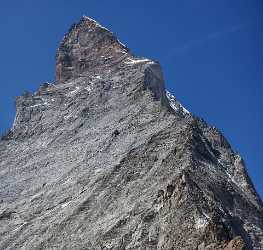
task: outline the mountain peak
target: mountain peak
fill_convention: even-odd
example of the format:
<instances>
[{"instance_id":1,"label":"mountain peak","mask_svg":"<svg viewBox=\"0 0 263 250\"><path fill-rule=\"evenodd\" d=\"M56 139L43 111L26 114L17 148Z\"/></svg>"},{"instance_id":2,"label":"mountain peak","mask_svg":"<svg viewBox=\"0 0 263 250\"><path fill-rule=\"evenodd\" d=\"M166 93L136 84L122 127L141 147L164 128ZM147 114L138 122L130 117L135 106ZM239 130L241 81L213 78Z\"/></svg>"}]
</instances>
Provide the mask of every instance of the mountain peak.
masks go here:
<instances>
[{"instance_id":1,"label":"mountain peak","mask_svg":"<svg viewBox=\"0 0 263 250\"><path fill-rule=\"evenodd\" d=\"M57 51L56 60L56 79L57 83L62 83L68 80L96 71L101 71L114 63L119 59L130 55L127 47L120 42L114 34L94 20L86 16L83 16L78 23L72 25L68 32L64 37Z\"/></svg>"},{"instance_id":2,"label":"mountain peak","mask_svg":"<svg viewBox=\"0 0 263 250\"><path fill-rule=\"evenodd\" d=\"M110 32L109 30L101 25L95 20L90 17L83 15L80 20L78 24L90 25L94 25L102 29L106 30Z\"/></svg>"},{"instance_id":3,"label":"mountain peak","mask_svg":"<svg viewBox=\"0 0 263 250\"><path fill-rule=\"evenodd\" d=\"M57 54L57 84L43 83L37 92L31 94L27 92L16 99L16 115L12 129L0 141L0 249L109 249L113 250L126 249L198 249L203 250L216 249L220 250L263 249L263 205L248 175L243 160L231 147L224 136L216 129L187 111L172 94L165 90L164 80L160 64L152 60L134 56L118 40L112 33L88 17L82 17L78 23L73 25L62 41Z\"/></svg>"}]
</instances>

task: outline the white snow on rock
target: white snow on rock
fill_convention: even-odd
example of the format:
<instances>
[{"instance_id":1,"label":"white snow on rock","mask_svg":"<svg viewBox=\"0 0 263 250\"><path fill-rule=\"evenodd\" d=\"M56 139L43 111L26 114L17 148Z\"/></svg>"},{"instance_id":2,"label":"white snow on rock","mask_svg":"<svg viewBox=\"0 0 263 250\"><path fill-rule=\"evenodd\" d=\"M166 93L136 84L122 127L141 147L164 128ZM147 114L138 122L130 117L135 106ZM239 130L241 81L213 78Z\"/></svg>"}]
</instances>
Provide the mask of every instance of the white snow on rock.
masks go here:
<instances>
[{"instance_id":1,"label":"white snow on rock","mask_svg":"<svg viewBox=\"0 0 263 250\"><path fill-rule=\"evenodd\" d=\"M80 91L80 87L79 86L75 86L77 87L67 95L69 96L73 96L79 92Z\"/></svg>"},{"instance_id":2,"label":"white snow on rock","mask_svg":"<svg viewBox=\"0 0 263 250\"><path fill-rule=\"evenodd\" d=\"M110 32L108 29L101 25L95 20L89 17L85 16L82 17L82 18L90 21L95 23L97 27L101 27L100 28Z\"/></svg>"},{"instance_id":3,"label":"white snow on rock","mask_svg":"<svg viewBox=\"0 0 263 250\"><path fill-rule=\"evenodd\" d=\"M179 112L185 114L190 114L190 112L181 105L181 103L176 100L175 96L173 96L167 89L166 91L166 95L169 101L170 105L177 113Z\"/></svg>"},{"instance_id":4,"label":"white snow on rock","mask_svg":"<svg viewBox=\"0 0 263 250\"><path fill-rule=\"evenodd\" d=\"M124 47L126 48L128 47L124 44L118 39L117 38L118 43Z\"/></svg>"},{"instance_id":5,"label":"white snow on rock","mask_svg":"<svg viewBox=\"0 0 263 250\"><path fill-rule=\"evenodd\" d=\"M135 59L127 58L128 61L125 62L125 64L131 65L135 64L139 64L151 62L149 59Z\"/></svg>"},{"instance_id":6,"label":"white snow on rock","mask_svg":"<svg viewBox=\"0 0 263 250\"><path fill-rule=\"evenodd\" d=\"M71 202L68 202L61 205L62 209L63 208L67 207L70 203Z\"/></svg>"},{"instance_id":7,"label":"white snow on rock","mask_svg":"<svg viewBox=\"0 0 263 250\"><path fill-rule=\"evenodd\" d=\"M195 220L195 225L196 229L200 229L206 227L208 224L209 223L207 218L203 217L200 217Z\"/></svg>"},{"instance_id":8,"label":"white snow on rock","mask_svg":"<svg viewBox=\"0 0 263 250\"><path fill-rule=\"evenodd\" d=\"M89 86L88 85L85 89L89 92L91 92L91 87Z\"/></svg>"},{"instance_id":9,"label":"white snow on rock","mask_svg":"<svg viewBox=\"0 0 263 250\"><path fill-rule=\"evenodd\" d=\"M29 106L30 108L34 108L40 106L45 106L49 104L46 102L42 103L41 103Z\"/></svg>"}]
</instances>

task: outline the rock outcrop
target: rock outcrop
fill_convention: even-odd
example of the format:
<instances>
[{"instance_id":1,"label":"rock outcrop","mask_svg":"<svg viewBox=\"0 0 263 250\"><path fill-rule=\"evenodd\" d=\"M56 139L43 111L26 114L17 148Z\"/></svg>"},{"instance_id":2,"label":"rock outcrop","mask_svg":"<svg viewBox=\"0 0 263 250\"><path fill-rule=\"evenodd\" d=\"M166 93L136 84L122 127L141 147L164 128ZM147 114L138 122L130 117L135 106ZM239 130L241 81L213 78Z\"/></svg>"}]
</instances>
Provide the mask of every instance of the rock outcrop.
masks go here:
<instances>
[{"instance_id":1,"label":"rock outcrop","mask_svg":"<svg viewBox=\"0 0 263 250\"><path fill-rule=\"evenodd\" d=\"M52 84L44 83L35 94L26 93L16 99L17 112L13 127L0 143L0 249L146 249L263 249L263 214L262 201L256 192L248 175L242 158L234 151L221 133L187 111L165 88L161 68L158 62L134 56L112 33L88 17L83 17L80 22L72 27L61 43L57 52L56 81Z\"/></svg>"}]
</instances>

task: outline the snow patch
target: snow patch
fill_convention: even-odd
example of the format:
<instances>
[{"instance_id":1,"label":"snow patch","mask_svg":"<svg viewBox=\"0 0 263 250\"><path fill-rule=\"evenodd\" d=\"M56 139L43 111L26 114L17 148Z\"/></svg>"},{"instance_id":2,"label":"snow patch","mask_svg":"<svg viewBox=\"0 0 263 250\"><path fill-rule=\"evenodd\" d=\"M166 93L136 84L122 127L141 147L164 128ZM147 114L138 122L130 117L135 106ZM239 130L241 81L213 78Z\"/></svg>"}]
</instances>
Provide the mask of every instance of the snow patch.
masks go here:
<instances>
[{"instance_id":1,"label":"snow patch","mask_svg":"<svg viewBox=\"0 0 263 250\"><path fill-rule=\"evenodd\" d=\"M75 86L77 87L67 95L69 96L73 96L79 92L80 88L79 86Z\"/></svg>"},{"instance_id":2,"label":"snow patch","mask_svg":"<svg viewBox=\"0 0 263 250\"><path fill-rule=\"evenodd\" d=\"M190 112L181 105L181 103L176 100L175 96L173 96L167 89L166 91L166 95L169 101L170 105L174 111L175 110L178 114L180 112L184 114L190 114Z\"/></svg>"},{"instance_id":3,"label":"snow patch","mask_svg":"<svg viewBox=\"0 0 263 250\"><path fill-rule=\"evenodd\" d=\"M149 59L134 59L128 58L126 59L129 60L124 63L130 65L139 64L151 62Z\"/></svg>"},{"instance_id":4,"label":"snow patch","mask_svg":"<svg viewBox=\"0 0 263 250\"><path fill-rule=\"evenodd\" d=\"M43 103L41 103L29 106L31 108L42 106L45 106L49 104L46 102Z\"/></svg>"},{"instance_id":5,"label":"snow patch","mask_svg":"<svg viewBox=\"0 0 263 250\"><path fill-rule=\"evenodd\" d=\"M196 229L200 229L205 227L207 226L209 222L207 218L204 217L200 217L195 220L195 225Z\"/></svg>"},{"instance_id":6,"label":"snow patch","mask_svg":"<svg viewBox=\"0 0 263 250\"><path fill-rule=\"evenodd\" d=\"M61 205L62 209L63 208L67 207L70 203L71 202L68 202Z\"/></svg>"},{"instance_id":7,"label":"snow patch","mask_svg":"<svg viewBox=\"0 0 263 250\"><path fill-rule=\"evenodd\" d=\"M126 48L128 47L124 44L118 39L117 38L118 43L124 47Z\"/></svg>"},{"instance_id":8,"label":"snow patch","mask_svg":"<svg viewBox=\"0 0 263 250\"><path fill-rule=\"evenodd\" d=\"M92 87L88 86L84 88L89 92L91 92L91 88Z\"/></svg>"}]
</instances>

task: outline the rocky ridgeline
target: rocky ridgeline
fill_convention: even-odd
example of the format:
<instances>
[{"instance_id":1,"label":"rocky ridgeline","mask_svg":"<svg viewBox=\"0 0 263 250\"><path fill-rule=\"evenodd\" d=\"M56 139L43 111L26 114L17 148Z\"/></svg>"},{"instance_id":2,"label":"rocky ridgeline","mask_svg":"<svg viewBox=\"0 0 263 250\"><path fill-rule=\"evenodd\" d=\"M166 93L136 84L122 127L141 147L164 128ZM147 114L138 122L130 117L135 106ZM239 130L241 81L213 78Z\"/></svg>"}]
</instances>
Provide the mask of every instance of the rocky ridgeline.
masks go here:
<instances>
[{"instance_id":1,"label":"rocky ridgeline","mask_svg":"<svg viewBox=\"0 0 263 250\"><path fill-rule=\"evenodd\" d=\"M228 142L218 130L192 115L165 89L161 68L158 62L134 56L112 33L88 17L83 17L65 36L57 51L56 74L56 82L43 84L35 94L26 93L16 99L17 113L12 129L0 142L0 249L173 249L263 249L263 215L262 202L248 176L242 158L232 150Z\"/></svg>"}]
</instances>

